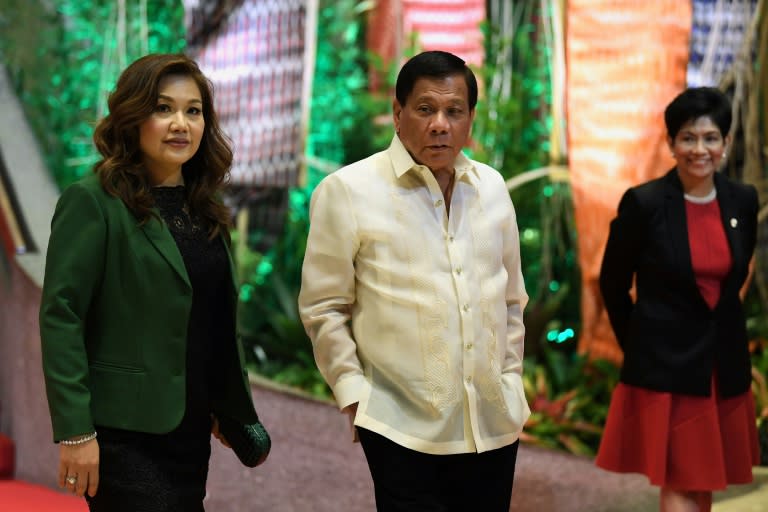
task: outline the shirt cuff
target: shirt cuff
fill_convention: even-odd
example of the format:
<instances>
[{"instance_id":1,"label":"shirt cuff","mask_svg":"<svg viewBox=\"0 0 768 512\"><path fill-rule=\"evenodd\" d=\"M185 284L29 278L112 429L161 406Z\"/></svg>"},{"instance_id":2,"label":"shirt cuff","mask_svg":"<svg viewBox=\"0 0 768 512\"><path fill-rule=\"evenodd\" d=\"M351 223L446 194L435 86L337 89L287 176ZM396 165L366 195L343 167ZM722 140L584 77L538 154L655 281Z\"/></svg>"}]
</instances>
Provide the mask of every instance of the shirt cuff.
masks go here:
<instances>
[{"instance_id":1,"label":"shirt cuff","mask_svg":"<svg viewBox=\"0 0 768 512\"><path fill-rule=\"evenodd\" d=\"M333 389L333 393L340 410L352 404L360 401L363 391L367 387L367 383L363 374L357 374L339 379Z\"/></svg>"}]
</instances>

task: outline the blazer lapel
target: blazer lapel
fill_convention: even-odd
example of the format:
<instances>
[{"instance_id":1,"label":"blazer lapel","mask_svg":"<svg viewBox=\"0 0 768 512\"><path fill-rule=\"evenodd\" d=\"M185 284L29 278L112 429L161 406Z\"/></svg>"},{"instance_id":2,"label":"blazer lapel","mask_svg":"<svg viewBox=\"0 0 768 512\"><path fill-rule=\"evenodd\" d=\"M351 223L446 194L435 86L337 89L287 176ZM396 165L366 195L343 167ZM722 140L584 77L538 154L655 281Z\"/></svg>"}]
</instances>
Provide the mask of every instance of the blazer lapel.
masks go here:
<instances>
[{"instance_id":1,"label":"blazer lapel","mask_svg":"<svg viewBox=\"0 0 768 512\"><path fill-rule=\"evenodd\" d=\"M728 275L723 284L723 292L721 292L721 297L726 296L726 290L734 285L733 280L739 273L737 271L739 266L747 264L742 249L742 244L739 238L741 231L738 225L738 214L736 200L731 193L732 191L723 176L716 172L714 177L720 211L724 229L731 253L732 261L732 265L731 270Z\"/></svg>"},{"instance_id":2,"label":"blazer lapel","mask_svg":"<svg viewBox=\"0 0 768 512\"><path fill-rule=\"evenodd\" d=\"M161 221L154 217L152 217L141 227L148 239L155 248L178 274L187 286L191 288L191 284L182 257L174 240L167 227Z\"/></svg>"}]
</instances>

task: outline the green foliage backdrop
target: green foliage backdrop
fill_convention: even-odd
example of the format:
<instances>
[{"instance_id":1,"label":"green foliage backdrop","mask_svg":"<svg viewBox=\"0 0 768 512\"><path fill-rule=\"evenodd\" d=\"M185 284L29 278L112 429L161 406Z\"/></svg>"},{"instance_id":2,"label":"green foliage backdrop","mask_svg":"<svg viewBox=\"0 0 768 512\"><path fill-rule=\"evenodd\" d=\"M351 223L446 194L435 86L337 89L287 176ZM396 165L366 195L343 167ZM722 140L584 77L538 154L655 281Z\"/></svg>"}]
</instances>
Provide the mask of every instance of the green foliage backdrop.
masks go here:
<instances>
[{"instance_id":1,"label":"green foliage backdrop","mask_svg":"<svg viewBox=\"0 0 768 512\"><path fill-rule=\"evenodd\" d=\"M552 49L543 36L546 2L522 2L514 5L503 3L489 12L497 13L500 19L490 19L483 27L486 57L484 66L476 71L485 86L485 91L479 100L473 133L474 143L471 151L474 157L495 167L508 179L538 168L565 163L550 161L550 134L552 130ZM574 352L580 317L579 295L580 282L576 257L576 237L569 183L540 178L510 192L518 215L523 273L530 299L526 312L526 356L541 359L545 350L554 345L559 350Z\"/></svg>"},{"instance_id":2,"label":"green foliage backdrop","mask_svg":"<svg viewBox=\"0 0 768 512\"><path fill-rule=\"evenodd\" d=\"M97 156L91 140L93 126L104 111L107 96L121 70L129 63L147 52L179 52L185 48L185 35L183 23L183 6L180 0L146 0L125 2L125 11L121 13L113 0L61 0L54 2L39 0L0 0L0 55L43 152L45 160L58 185L63 188L89 171Z\"/></svg>"},{"instance_id":3,"label":"green foliage backdrop","mask_svg":"<svg viewBox=\"0 0 768 512\"><path fill-rule=\"evenodd\" d=\"M361 2L357 0L319 0L316 61L313 77L309 130L306 147L306 152L311 161L315 158L332 167L323 171L311 168L308 187L310 191L320 178L331 169L363 158L380 149L385 142L380 136L392 137L388 129L377 129L373 119L386 112L388 99L371 93L368 80L369 59L365 47L365 22L367 13L373 6L373 2Z\"/></svg>"}]
</instances>

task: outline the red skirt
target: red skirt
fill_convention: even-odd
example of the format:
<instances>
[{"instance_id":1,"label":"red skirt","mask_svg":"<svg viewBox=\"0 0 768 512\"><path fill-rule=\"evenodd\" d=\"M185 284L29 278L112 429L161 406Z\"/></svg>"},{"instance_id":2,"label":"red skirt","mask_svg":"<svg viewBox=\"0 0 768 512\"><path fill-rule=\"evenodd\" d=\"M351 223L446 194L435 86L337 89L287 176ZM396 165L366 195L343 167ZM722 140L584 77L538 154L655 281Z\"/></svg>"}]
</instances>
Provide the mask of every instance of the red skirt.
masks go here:
<instances>
[{"instance_id":1,"label":"red skirt","mask_svg":"<svg viewBox=\"0 0 768 512\"><path fill-rule=\"evenodd\" d=\"M739 396L724 399L718 395L713 377L711 397L700 397L653 391L621 383L614 389L603 435L596 460L598 467L615 472L645 474L653 485L688 491L711 491L724 489L727 485L751 483L752 479L752 466L759 464L759 451L754 402L751 390Z\"/></svg>"}]
</instances>

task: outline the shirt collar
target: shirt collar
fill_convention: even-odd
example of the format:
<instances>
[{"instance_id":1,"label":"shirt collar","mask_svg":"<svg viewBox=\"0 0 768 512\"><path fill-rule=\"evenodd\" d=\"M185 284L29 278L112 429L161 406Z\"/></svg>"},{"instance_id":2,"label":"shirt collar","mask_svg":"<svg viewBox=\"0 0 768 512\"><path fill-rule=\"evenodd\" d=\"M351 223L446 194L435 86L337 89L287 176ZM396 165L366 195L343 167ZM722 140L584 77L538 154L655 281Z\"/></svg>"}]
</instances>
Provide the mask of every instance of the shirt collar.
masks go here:
<instances>
[{"instance_id":1,"label":"shirt collar","mask_svg":"<svg viewBox=\"0 0 768 512\"><path fill-rule=\"evenodd\" d=\"M411 171L416 170L420 167L424 167L416 163L399 138L397 134L395 134L388 150L396 177L399 178ZM478 179L479 175L472 161L461 152L455 158L454 166L456 173L456 180L459 181L466 175L474 186L474 179Z\"/></svg>"}]
</instances>

